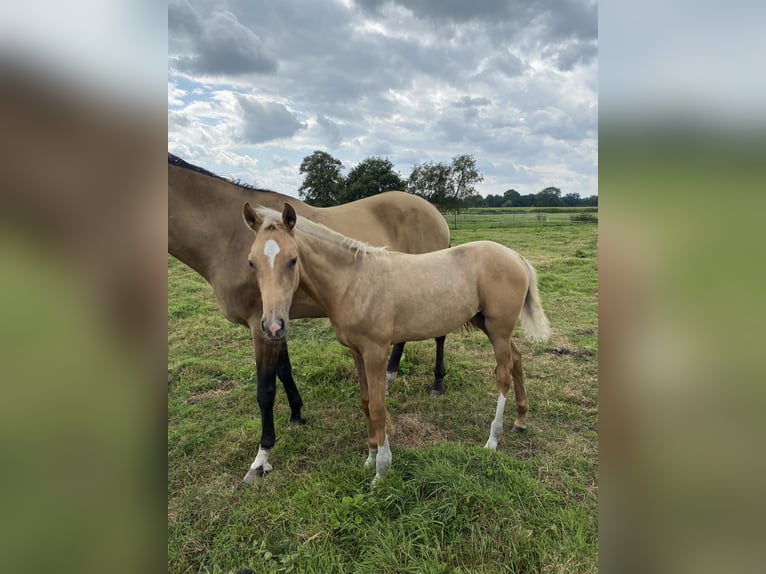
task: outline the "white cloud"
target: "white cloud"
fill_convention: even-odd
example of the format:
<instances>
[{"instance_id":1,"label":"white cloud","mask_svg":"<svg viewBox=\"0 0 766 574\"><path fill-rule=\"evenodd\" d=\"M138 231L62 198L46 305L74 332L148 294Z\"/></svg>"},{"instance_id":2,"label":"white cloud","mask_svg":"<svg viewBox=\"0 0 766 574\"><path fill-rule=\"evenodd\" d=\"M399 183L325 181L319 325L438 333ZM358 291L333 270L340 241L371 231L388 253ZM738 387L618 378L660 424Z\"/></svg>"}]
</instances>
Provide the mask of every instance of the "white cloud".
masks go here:
<instances>
[{"instance_id":1,"label":"white cloud","mask_svg":"<svg viewBox=\"0 0 766 574\"><path fill-rule=\"evenodd\" d=\"M256 144L275 139L288 138L305 128L306 124L298 120L294 113L290 112L283 104L269 101L262 101L245 95L237 94L237 100L243 112L243 135L246 142Z\"/></svg>"},{"instance_id":2,"label":"white cloud","mask_svg":"<svg viewBox=\"0 0 766 574\"><path fill-rule=\"evenodd\" d=\"M183 97L187 95L188 91L178 88L174 83L168 83L168 106L181 106L184 104Z\"/></svg>"},{"instance_id":3,"label":"white cloud","mask_svg":"<svg viewBox=\"0 0 766 574\"><path fill-rule=\"evenodd\" d=\"M218 170L285 192L296 192L302 180L298 170L302 158L317 149L327 150L349 168L370 155L388 156L405 178L415 162L448 161L457 154L470 153L490 171L478 188L482 194L501 192L512 186L527 194L565 181L562 192L597 193L596 127L597 123L597 49L595 3L585 0L527 2L499 0L477 4L454 1L340 2L313 6L293 0L255 5L247 0L231 0L224 11L212 0L172 0L170 11L169 147L184 150L207 169ZM239 157L251 157L246 164Z\"/></svg>"}]
</instances>

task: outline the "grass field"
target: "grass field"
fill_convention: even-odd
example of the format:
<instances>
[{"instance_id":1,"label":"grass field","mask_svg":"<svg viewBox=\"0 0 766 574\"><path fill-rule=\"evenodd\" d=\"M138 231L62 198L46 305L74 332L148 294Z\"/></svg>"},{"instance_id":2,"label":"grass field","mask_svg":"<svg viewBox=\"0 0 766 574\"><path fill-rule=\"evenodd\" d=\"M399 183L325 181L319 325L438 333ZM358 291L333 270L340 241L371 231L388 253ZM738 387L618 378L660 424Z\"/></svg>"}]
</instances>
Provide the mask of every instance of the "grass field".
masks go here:
<instances>
[{"instance_id":1,"label":"grass field","mask_svg":"<svg viewBox=\"0 0 766 574\"><path fill-rule=\"evenodd\" d=\"M292 321L288 337L295 378L304 399L305 427L288 423L289 409L284 393L279 389L274 413L278 441L270 457L274 472L250 487L236 488L259 448L260 424L249 330L228 323L219 313L211 289L197 274L170 257L168 283L168 571L226 573L249 567L255 572L340 573L597 572L597 355L597 225L589 223L502 225L495 216L470 215L452 231L453 244L488 238L512 247L530 259L538 270L541 296L554 333L548 344L531 344L519 332L515 337L522 351L530 406L527 433L504 435L495 453L483 449L496 403L491 346L482 333L461 331L447 337L445 353L447 395L430 400L434 351L432 340L407 345L400 373L388 399L393 466L373 491L369 486L375 471L361 468L366 455L366 422L361 410L353 363L348 351L336 342L328 320ZM514 411L510 402L506 414L506 431L512 426Z\"/></svg>"},{"instance_id":2,"label":"grass field","mask_svg":"<svg viewBox=\"0 0 766 574\"><path fill-rule=\"evenodd\" d=\"M451 211L444 215L452 230L464 228L479 228L483 229L492 228L502 228L528 226L545 226L568 225L574 223L598 223L597 207L539 207L504 208L470 208L462 210L457 213Z\"/></svg>"}]
</instances>

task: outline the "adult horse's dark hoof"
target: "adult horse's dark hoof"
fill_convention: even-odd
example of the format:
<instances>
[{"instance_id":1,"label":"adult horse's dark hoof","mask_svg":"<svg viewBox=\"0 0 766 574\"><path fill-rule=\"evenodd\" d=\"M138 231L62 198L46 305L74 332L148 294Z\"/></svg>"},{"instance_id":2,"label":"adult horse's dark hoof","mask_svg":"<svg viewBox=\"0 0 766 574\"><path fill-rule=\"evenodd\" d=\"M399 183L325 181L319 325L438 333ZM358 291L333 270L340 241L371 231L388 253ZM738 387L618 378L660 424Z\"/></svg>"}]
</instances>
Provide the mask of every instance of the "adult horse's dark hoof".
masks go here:
<instances>
[{"instance_id":1,"label":"adult horse's dark hoof","mask_svg":"<svg viewBox=\"0 0 766 574\"><path fill-rule=\"evenodd\" d=\"M297 424L304 425L308 422L307 421L306 419L300 416L291 415L290 420L291 423L295 423Z\"/></svg>"},{"instance_id":2,"label":"adult horse's dark hoof","mask_svg":"<svg viewBox=\"0 0 766 574\"><path fill-rule=\"evenodd\" d=\"M255 474L257 478L261 478L271 473L272 469L273 468L264 468L264 466L260 466L255 469Z\"/></svg>"},{"instance_id":3,"label":"adult horse's dark hoof","mask_svg":"<svg viewBox=\"0 0 766 574\"><path fill-rule=\"evenodd\" d=\"M430 397L433 398L441 396L445 394L445 388L443 387L438 389L432 388L430 392Z\"/></svg>"},{"instance_id":4,"label":"adult horse's dark hoof","mask_svg":"<svg viewBox=\"0 0 766 574\"><path fill-rule=\"evenodd\" d=\"M270 464L266 463L265 465L261 465L254 469L250 468L240 484L237 488L243 487L244 485L253 483L256 479L261 478L267 475L271 472L273 468Z\"/></svg>"}]
</instances>

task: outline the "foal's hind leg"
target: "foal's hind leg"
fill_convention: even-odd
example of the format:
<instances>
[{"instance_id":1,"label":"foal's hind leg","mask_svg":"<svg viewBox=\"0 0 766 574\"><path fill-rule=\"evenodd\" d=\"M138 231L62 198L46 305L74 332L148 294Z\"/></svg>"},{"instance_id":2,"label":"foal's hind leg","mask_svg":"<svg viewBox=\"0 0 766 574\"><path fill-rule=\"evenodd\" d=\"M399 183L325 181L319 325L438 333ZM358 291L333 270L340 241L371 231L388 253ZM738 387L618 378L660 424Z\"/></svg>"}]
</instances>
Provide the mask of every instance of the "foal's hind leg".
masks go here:
<instances>
[{"instance_id":1,"label":"foal's hind leg","mask_svg":"<svg viewBox=\"0 0 766 574\"><path fill-rule=\"evenodd\" d=\"M496 378L496 385L499 392L497 402L495 416L491 424L490 433L488 440L485 445L485 448L496 449L497 444L503 433L503 419L507 394L510 389L512 361L511 357L510 346L506 340L494 340L493 344L496 360L495 376Z\"/></svg>"},{"instance_id":2,"label":"foal's hind leg","mask_svg":"<svg viewBox=\"0 0 766 574\"><path fill-rule=\"evenodd\" d=\"M512 430L518 432L526 430L526 425L525 418L527 413L528 407L527 397L525 387L525 382L520 351L513 340L511 338L512 362L512 373L517 410L517 416Z\"/></svg>"}]
</instances>

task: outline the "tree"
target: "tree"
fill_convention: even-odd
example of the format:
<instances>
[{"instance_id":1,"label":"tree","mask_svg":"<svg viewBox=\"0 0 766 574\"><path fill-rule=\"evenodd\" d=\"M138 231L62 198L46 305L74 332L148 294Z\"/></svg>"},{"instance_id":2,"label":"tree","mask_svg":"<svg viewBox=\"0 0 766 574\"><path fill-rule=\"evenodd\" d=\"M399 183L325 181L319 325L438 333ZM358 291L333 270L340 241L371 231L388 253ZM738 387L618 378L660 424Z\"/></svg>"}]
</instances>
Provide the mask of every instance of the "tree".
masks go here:
<instances>
[{"instance_id":1,"label":"tree","mask_svg":"<svg viewBox=\"0 0 766 574\"><path fill-rule=\"evenodd\" d=\"M362 161L350 171L346 179L345 186L341 199L341 203L352 201L384 192L394 190L401 190L405 189L405 183L394 169L394 165L390 160L377 157L371 157Z\"/></svg>"},{"instance_id":2,"label":"tree","mask_svg":"<svg viewBox=\"0 0 766 574\"><path fill-rule=\"evenodd\" d=\"M535 205L535 195L533 194L520 195L520 196L513 204L514 207L529 207Z\"/></svg>"},{"instance_id":3,"label":"tree","mask_svg":"<svg viewBox=\"0 0 766 574\"><path fill-rule=\"evenodd\" d=\"M458 210L468 197L476 194L475 184L484 180L483 175L480 174L476 166L476 161L474 157L467 154L463 154L453 158L451 168L452 187L450 201L454 205L450 206Z\"/></svg>"},{"instance_id":4,"label":"tree","mask_svg":"<svg viewBox=\"0 0 766 574\"><path fill-rule=\"evenodd\" d=\"M568 207L574 207L582 205L582 200L579 194L575 192L573 193L569 193L565 195L562 199L564 205Z\"/></svg>"},{"instance_id":5,"label":"tree","mask_svg":"<svg viewBox=\"0 0 766 574\"><path fill-rule=\"evenodd\" d=\"M561 194L561 190L555 187L548 187L536 194L535 199L535 205L543 207L560 206L562 205Z\"/></svg>"},{"instance_id":6,"label":"tree","mask_svg":"<svg viewBox=\"0 0 766 574\"><path fill-rule=\"evenodd\" d=\"M407 191L423 197L442 210L451 209L459 209L468 198L477 195L475 184L483 180L483 176L477 171L475 158L465 154L453 158L451 165L429 162L414 166L407 183Z\"/></svg>"},{"instance_id":7,"label":"tree","mask_svg":"<svg viewBox=\"0 0 766 574\"><path fill-rule=\"evenodd\" d=\"M411 193L421 196L437 206L443 205L449 193L450 179L450 167L443 163L426 162L422 164L414 166L407 183L406 190Z\"/></svg>"},{"instance_id":8,"label":"tree","mask_svg":"<svg viewBox=\"0 0 766 574\"><path fill-rule=\"evenodd\" d=\"M342 163L325 152L317 150L309 156L305 157L300 167L300 173L305 174L304 181L299 190L299 196L312 206L323 207L337 205L344 188L345 181L341 173Z\"/></svg>"},{"instance_id":9,"label":"tree","mask_svg":"<svg viewBox=\"0 0 766 574\"><path fill-rule=\"evenodd\" d=\"M499 195L489 194L484 198L483 207L500 207L503 201L503 197Z\"/></svg>"},{"instance_id":10,"label":"tree","mask_svg":"<svg viewBox=\"0 0 766 574\"><path fill-rule=\"evenodd\" d=\"M509 189L504 192L502 199L503 199L502 204L504 206L517 206L522 195L514 189Z\"/></svg>"}]
</instances>

